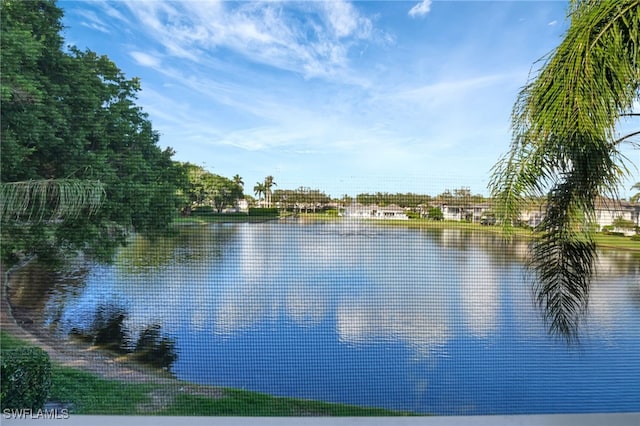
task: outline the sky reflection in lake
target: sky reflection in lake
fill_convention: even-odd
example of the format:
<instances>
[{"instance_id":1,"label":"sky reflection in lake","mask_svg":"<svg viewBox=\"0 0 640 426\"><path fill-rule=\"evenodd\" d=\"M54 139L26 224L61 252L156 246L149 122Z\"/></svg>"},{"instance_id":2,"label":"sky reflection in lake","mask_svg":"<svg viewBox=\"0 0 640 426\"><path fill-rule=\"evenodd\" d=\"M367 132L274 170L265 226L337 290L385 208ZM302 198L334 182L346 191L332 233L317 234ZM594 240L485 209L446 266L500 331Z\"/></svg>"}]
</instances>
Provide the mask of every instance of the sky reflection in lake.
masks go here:
<instances>
[{"instance_id":1,"label":"sky reflection in lake","mask_svg":"<svg viewBox=\"0 0 640 426\"><path fill-rule=\"evenodd\" d=\"M190 381L256 390L274 394L443 414L472 414L640 411L640 333L639 260L636 254L621 252L603 252L580 347L567 347L549 336L532 301L522 264L526 243L505 243L497 236L452 230L424 231L354 222L309 224L289 223L240 224L185 228L179 236L152 244L139 238L121 252L114 266L92 265L82 287L72 292L61 285L47 304L63 331L88 323L98 304L107 300L125 307L128 313L125 325L132 338L151 324L160 324L163 333L176 340L178 358L172 369L178 377Z\"/></svg>"}]
</instances>

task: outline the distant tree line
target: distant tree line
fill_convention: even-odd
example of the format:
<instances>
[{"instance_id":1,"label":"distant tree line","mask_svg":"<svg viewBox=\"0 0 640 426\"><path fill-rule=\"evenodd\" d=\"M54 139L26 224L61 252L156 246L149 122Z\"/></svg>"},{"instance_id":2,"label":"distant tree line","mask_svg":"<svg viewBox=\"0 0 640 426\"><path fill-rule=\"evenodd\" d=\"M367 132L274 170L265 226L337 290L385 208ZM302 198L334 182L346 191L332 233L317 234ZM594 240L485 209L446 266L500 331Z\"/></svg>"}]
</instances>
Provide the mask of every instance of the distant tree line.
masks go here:
<instances>
[{"instance_id":1,"label":"distant tree line","mask_svg":"<svg viewBox=\"0 0 640 426\"><path fill-rule=\"evenodd\" d=\"M454 204L459 205L461 204L468 205L480 203L488 201L480 194L472 195L469 188L463 187L452 191L448 189L442 193L434 196L412 193L386 193L378 192L374 194L366 193L358 194L355 198L355 202L366 205L377 205L382 207L393 204L405 208L415 208L432 204Z\"/></svg>"},{"instance_id":2,"label":"distant tree line","mask_svg":"<svg viewBox=\"0 0 640 426\"><path fill-rule=\"evenodd\" d=\"M300 211L303 210L307 211L310 210L314 211L327 205L332 201L330 197L323 192L317 189L313 189L306 187L300 187L294 190L284 189L279 189L274 191L273 196L273 201L282 208L296 210Z\"/></svg>"},{"instance_id":3,"label":"distant tree line","mask_svg":"<svg viewBox=\"0 0 640 426\"><path fill-rule=\"evenodd\" d=\"M181 197L182 205L181 212L188 212L191 207L196 206L211 206L218 214L228 207L235 207L238 200L243 198L243 183L241 178L237 175L232 179L208 172L203 167L196 165L188 163L179 163L178 166L181 170L183 178L178 192Z\"/></svg>"}]
</instances>

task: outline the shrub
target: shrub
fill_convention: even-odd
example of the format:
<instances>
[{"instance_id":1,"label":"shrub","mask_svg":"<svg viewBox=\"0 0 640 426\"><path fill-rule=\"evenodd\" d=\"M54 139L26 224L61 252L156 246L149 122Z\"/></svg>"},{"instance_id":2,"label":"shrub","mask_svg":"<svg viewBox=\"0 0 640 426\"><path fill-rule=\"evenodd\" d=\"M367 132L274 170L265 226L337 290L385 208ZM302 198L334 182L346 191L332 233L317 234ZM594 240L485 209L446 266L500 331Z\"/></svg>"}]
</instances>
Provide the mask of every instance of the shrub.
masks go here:
<instances>
[{"instance_id":1,"label":"shrub","mask_svg":"<svg viewBox=\"0 0 640 426\"><path fill-rule=\"evenodd\" d=\"M636 234L634 235L633 235L629 238L633 241L640 241L640 234Z\"/></svg>"},{"instance_id":2,"label":"shrub","mask_svg":"<svg viewBox=\"0 0 640 426\"><path fill-rule=\"evenodd\" d=\"M30 409L35 410L42 409L48 397L51 386L51 366L48 354L40 348L31 347L1 351L1 362L0 371L1 388L0 397L2 410L9 409Z\"/></svg>"},{"instance_id":3,"label":"shrub","mask_svg":"<svg viewBox=\"0 0 640 426\"><path fill-rule=\"evenodd\" d=\"M419 212L411 211L405 211L406 214L409 219L418 219L420 218L420 214Z\"/></svg>"},{"instance_id":4,"label":"shrub","mask_svg":"<svg viewBox=\"0 0 640 426\"><path fill-rule=\"evenodd\" d=\"M127 315L125 308L115 303L111 302L104 305L99 306L92 324L90 333L95 336L93 343L99 346L118 352L126 352L127 345L126 332L124 324Z\"/></svg>"},{"instance_id":5,"label":"shrub","mask_svg":"<svg viewBox=\"0 0 640 426\"><path fill-rule=\"evenodd\" d=\"M197 217L210 216L214 215L216 213L213 208L214 207L208 206L199 206L192 209L190 215L193 216Z\"/></svg>"},{"instance_id":6,"label":"shrub","mask_svg":"<svg viewBox=\"0 0 640 426\"><path fill-rule=\"evenodd\" d=\"M625 234L622 232L608 232L605 234L612 236L621 237L625 237Z\"/></svg>"},{"instance_id":7,"label":"shrub","mask_svg":"<svg viewBox=\"0 0 640 426\"><path fill-rule=\"evenodd\" d=\"M134 354L138 360L156 367L165 368L169 369L171 365L177 358L174 340L161 335L161 326L157 324L153 324L142 331L135 347Z\"/></svg>"},{"instance_id":8,"label":"shrub","mask_svg":"<svg viewBox=\"0 0 640 426\"><path fill-rule=\"evenodd\" d=\"M277 208L249 208L249 216L273 217L277 217L279 214L279 212Z\"/></svg>"},{"instance_id":9,"label":"shrub","mask_svg":"<svg viewBox=\"0 0 640 426\"><path fill-rule=\"evenodd\" d=\"M339 216L339 211L336 209L327 209L325 212L326 215L328 216L335 217Z\"/></svg>"},{"instance_id":10,"label":"shrub","mask_svg":"<svg viewBox=\"0 0 640 426\"><path fill-rule=\"evenodd\" d=\"M632 230L636 228L636 225L634 221L623 219L622 217L618 217L613 221L612 225L614 228L627 229Z\"/></svg>"},{"instance_id":11,"label":"shrub","mask_svg":"<svg viewBox=\"0 0 640 426\"><path fill-rule=\"evenodd\" d=\"M442 210L436 207L430 207L427 214L428 219L433 220L443 220L444 216Z\"/></svg>"}]
</instances>

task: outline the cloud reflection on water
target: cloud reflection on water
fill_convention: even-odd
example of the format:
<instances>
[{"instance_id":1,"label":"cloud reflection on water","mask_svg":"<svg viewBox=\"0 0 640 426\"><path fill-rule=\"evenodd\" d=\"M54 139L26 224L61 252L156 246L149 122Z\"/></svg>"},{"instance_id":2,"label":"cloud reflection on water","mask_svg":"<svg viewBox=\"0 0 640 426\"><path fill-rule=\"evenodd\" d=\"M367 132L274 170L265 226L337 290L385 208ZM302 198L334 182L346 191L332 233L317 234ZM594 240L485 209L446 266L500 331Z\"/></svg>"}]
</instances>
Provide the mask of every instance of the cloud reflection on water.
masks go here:
<instances>
[{"instance_id":1,"label":"cloud reflection on water","mask_svg":"<svg viewBox=\"0 0 640 426\"><path fill-rule=\"evenodd\" d=\"M117 265L90 265L80 285L78 276L66 287L60 282L46 309L50 322L61 322L68 328L83 322L91 324L91 316L102 302L121 302L127 308L126 328L133 334L156 324L176 343L178 358L173 368L182 379L302 397L351 403L379 405L428 412L435 406L441 413L468 412L493 413L519 409L511 405L523 400L528 411L532 399L544 410L554 410L560 404L570 410L576 396L566 389L576 389L606 408L628 393L639 373L633 363L640 333L635 325L640 315L640 292L636 285L640 267L637 255L602 252L598 279L592 287L590 312L584 328L586 345L575 351L550 338L534 304L521 257L528 250L525 242L506 243L497 236L451 230L421 230L370 224L317 224L271 223L191 228L174 240L164 239L161 256L143 254L154 246L142 242L133 250L123 252ZM608 375L628 380L613 387ZM605 389L609 402L598 400ZM32 276L24 272L25 289ZM35 286L44 295L47 289Z\"/></svg>"},{"instance_id":2,"label":"cloud reflection on water","mask_svg":"<svg viewBox=\"0 0 640 426\"><path fill-rule=\"evenodd\" d=\"M495 238L454 230L431 233L400 228L374 228L357 223L332 223L324 225L243 224L229 227L212 227L178 237L174 248L163 247L163 260L167 266L157 265L158 256L148 256L150 267L140 263L140 249L134 259L136 269L119 266L114 277L96 276L90 280L78 306L69 308L71 312L87 309L92 300L103 299L107 290L127 299L129 328L140 329L151 323L159 323L169 332L184 328L229 336L285 319L301 327L314 327L325 321L333 322L337 341L355 345L374 344L381 341L400 341L423 355L457 337L470 335L485 340L497 331L505 304L513 311L517 326L514 332L523 335L539 332L542 323L532 323L533 304L519 261L507 256L516 252L516 259L526 251L526 243L515 243L508 247L500 245ZM611 295L615 291L629 291L599 282L594 285L590 308L592 324L596 322L604 329L616 318L619 300L624 300L625 295ZM603 256L597 268L607 274L628 273L629 260ZM181 255L187 248L193 254L187 258ZM181 258L177 263L170 253ZM118 261L127 263L124 254ZM139 248L150 247L137 242Z\"/></svg>"}]
</instances>

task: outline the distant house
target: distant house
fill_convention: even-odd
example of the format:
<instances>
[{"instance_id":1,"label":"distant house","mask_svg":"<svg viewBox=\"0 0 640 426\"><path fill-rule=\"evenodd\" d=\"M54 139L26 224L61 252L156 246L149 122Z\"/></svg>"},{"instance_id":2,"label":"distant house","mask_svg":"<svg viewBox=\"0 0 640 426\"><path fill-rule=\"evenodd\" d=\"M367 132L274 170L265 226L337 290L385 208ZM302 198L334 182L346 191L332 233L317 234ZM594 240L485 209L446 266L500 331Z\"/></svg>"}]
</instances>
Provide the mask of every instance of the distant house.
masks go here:
<instances>
[{"instance_id":1,"label":"distant house","mask_svg":"<svg viewBox=\"0 0 640 426\"><path fill-rule=\"evenodd\" d=\"M350 218L382 219L386 219L407 220L408 218L403 208L395 205L391 205L383 207L380 207L376 205L370 205L366 206L361 204L354 204L344 208L344 209L339 212L339 215Z\"/></svg>"},{"instance_id":2,"label":"distant house","mask_svg":"<svg viewBox=\"0 0 640 426\"><path fill-rule=\"evenodd\" d=\"M443 212L443 219L447 220L462 221L481 222L482 218L486 212L490 210L490 203L479 203L481 204L463 205L453 205L443 204L437 207Z\"/></svg>"},{"instance_id":3,"label":"distant house","mask_svg":"<svg viewBox=\"0 0 640 426\"><path fill-rule=\"evenodd\" d=\"M444 220L450 220L459 221L466 220L466 214L464 208L460 206L451 206L447 204L443 204L439 207L442 212Z\"/></svg>"},{"instance_id":4,"label":"distant house","mask_svg":"<svg viewBox=\"0 0 640 426\"><path fill-rule=\"evenodd\" d=\"M491 205L488 203L480 203L469 206L469 210L472 216L471 220L475 223L480 222L487 212L491 211Z\"/></svg>"},{"instance_id":5,"label":"distant house","mask_svg":"<svg viewBox=\"0 0 640 426\"><path fill-rule=\"evenodd\" d=\"M221 211L224 213L236 213L240 212L247 213L248 211L249 204L247 200L245 199L238 199L233 207L226 208Z\"/></svg>"},{"instance_id":6,"label":"distant house","mask_svg":"<svg viewBox=\"0 0 640 426\"><path fill-rule=\"evenodd\" d=\"M249 206L249 204L247 200L243 198L238 200L237 201L237 207L240 212L248 212Z\"/></svg>"},{"instance_id":7,"label":"distant house","mask_svg":"<svg viewBox=\"0 0 640 426\"><path fill-rule=\"evenodd\" d=\"M374 212L375 217L381 219L400 219L404 220L408 219L404 209L396 205L388 205L390 206L380 207L376 210Z\"/></svg>"},{"instance_id":8,"label":"distant house","mask_svg":"<svg viewBox=\"0 0 640 426\"><path fill-rule=\"evenodd\" d=\"M544 217L545 208L546 208L544 203L540 201L536 202L532 202L520 212L519 218L520 222L534 228L540 225Z\"/></svg>"},{"instance_id":9,"label":"distant house","mask_svg":"<svg viewBox=\"0 0 640 426\"><path fill-rule=\"evenodd\" d=\"M640 205L631 203L627 201L620 201L601 197L596 200L595 209L595 220L600 230L607 226L612 226L617 219L622 219L633 223L637 226L640 226ZM520 221L532 227L538 226L542 221L545 213L545 205L541 203L537 205L532 205L521 212L520 217ZM615 232L621 232L631 236L636 232L628 228L626 229L614 229Z\"/></svg>"},{"instance_id":10,"label":"distant house","mask_svg":"<svg viewBox=\"0 0 640 426\"><path fill-rule=\"evenodd\" d=\"M339 211L339 216L342 216L352 218L370 218L372 214L372 210L371 210L370 206L365 206L361 204L357 203L358 204L352 204Z\"/></svg>"},{"instance_id":11,"label":"distant house","mask_svg":"<svg viewBox=\"0 0 640 426\"><path fill-rule=\"evenodd\" d=\"M604 198L597 198L595 207L596 221L601 228L608 226L612 226L616 220L621 219L634 223L636 227L640 226L640 205L628 202L623 200L621 201ZM630 235L635 234L635 230L627 228L622 229L614 229L615 232L621 232Z\"/></svg>"}]
</instances>

